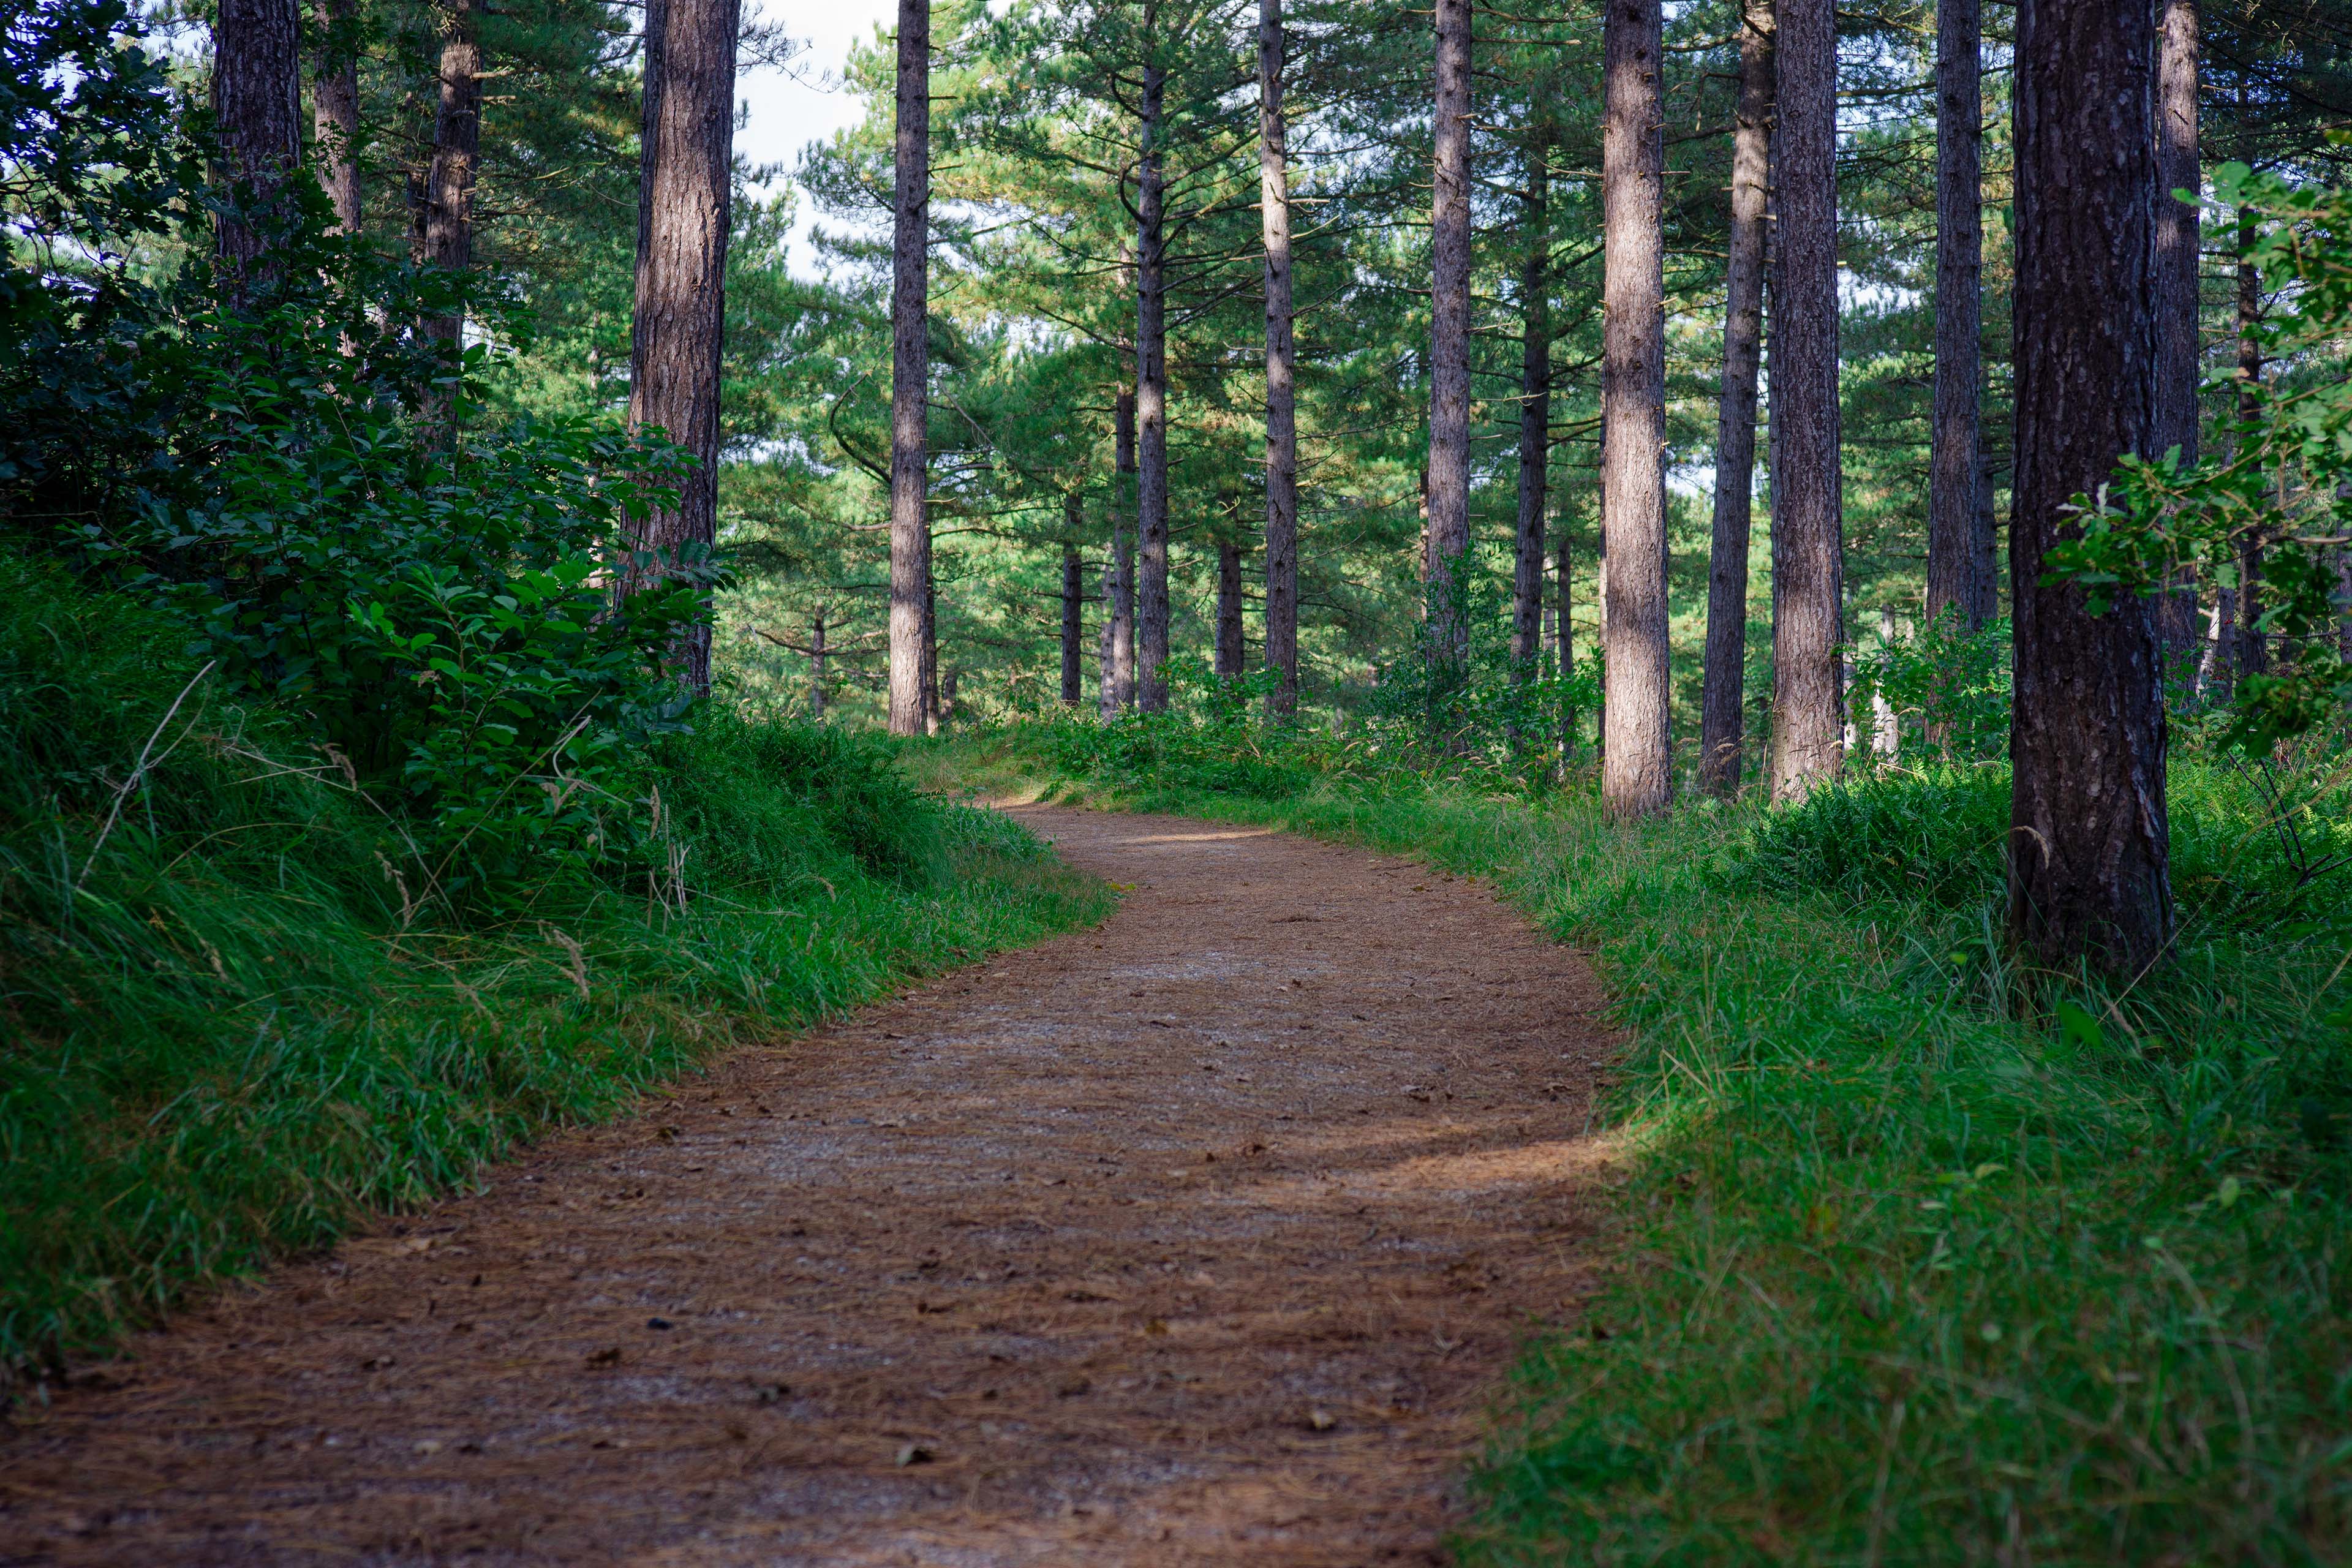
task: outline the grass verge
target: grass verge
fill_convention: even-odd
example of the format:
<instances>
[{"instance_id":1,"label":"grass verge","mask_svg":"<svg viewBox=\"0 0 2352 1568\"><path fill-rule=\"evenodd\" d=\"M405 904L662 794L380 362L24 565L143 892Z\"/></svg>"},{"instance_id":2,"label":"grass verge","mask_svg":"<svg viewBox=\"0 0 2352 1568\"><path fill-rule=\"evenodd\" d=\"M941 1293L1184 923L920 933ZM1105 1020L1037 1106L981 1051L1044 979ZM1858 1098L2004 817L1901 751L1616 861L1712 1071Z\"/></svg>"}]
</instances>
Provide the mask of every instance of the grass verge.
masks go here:
<instances>
[{"instance_id":1,"label":"grass verge","mask_svg":"<svg viewBox=\"0 0 2352 1568\"><path fill-rule=\"evenodd\" d=\"M212 700L174 635L138 613L23 563L0 563L0 1392L36 1396L54 1369L97 1353L196 1286L330 1240L365 1212L413 1206L464 1184L485 1162L548 1128L622 1114L638 1094L741 1038L802 1026L874 998L911 977L1102 918L1110 898L1004 819L923 799L877 748L805 727L751 723L720 710L664 749L655 773L677 847L677 877L636 889L583 876L551 879L522 917L443 930L417 915L417 868L403 864L385 819L270 713Z\"/></svg>"},{"instance_id":2,"label":"grass verge","mask_svg":"<svg viewBox=\"0 0 2352 1568\"><path fill-rule=\"evenodd\" d=\"M2175 773L2179 874L2189 929L2169 971L2126 989L2011 967L1985 873L2001 841L2003 782L1983 772L1878 783L1793 814L1698 805L1644 826L1610 827L1582 793L1534 802L1407 780L1326 777L1248 795L1160 782L1183 769L1083 766L1097 755L1042 728L983 737L932 756L933 774L1031 780L1063 798L1278 826L1360 843L1492 879L1550 932L1591 950L1633 1037L1609 1108L1633 1153L1615 1205L1615 1258L1580 1330L1535 1340L1514 1370L1458 1551L1470 1563L2319 1563L2343 1561L2352 1527L2352 1337L2347 1326L2345 1114L2352 1101L2352 1001L2341 893L2300 881L2261 790L2210 767ZM2341 801L2305 831L2343 834Z\"/></svg>"}]
</instances>

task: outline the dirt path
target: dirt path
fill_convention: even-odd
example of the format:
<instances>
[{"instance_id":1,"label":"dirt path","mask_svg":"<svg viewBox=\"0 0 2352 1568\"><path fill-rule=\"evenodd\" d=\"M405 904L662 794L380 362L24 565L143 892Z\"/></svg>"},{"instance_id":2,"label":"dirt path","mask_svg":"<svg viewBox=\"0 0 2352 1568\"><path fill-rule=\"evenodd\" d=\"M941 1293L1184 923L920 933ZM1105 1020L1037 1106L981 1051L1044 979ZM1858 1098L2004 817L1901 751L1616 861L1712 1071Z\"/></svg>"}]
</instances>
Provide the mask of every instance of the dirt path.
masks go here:
<instances>
[{"instance_id":1,"label":"dirt path","mask_svg":"<svg viewBox=\"0 0 2352 1568\"><path fill-rule=\"evenodd\" d=\"M1332 1564L1435 1562L1483 1405L1526 1327L1572 1310L1586 1265L1581 1197L1600 1159L1586 1109L1607 1044L1588 972L1477 886L1360 851L1197 822L1030 809L1018 813L1078 865L1135 888L1108 924L989 963L777 1050L746 1052L635 1121L553 1140L490 1174L488 1189L223 1297L67 1394L43 1424L0 1437L0 1563L752 1564Z\"/></svg>"}]
</instances>

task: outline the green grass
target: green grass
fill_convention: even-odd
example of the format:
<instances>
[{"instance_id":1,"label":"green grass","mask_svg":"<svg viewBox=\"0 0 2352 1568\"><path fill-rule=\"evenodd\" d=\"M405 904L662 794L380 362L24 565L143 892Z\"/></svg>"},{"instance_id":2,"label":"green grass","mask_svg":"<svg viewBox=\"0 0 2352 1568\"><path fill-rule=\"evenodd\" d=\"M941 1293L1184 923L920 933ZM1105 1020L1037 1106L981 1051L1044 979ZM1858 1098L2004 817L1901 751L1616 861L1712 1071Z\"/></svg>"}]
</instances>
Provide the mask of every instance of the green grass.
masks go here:
<instances>
[{"instance_id":1,"label":"green grass","mask_svg":"<svg viewBox=\"0 0 2352 1568\"><path fill-rule=\"evenodd\" d=\"M1456 1544L1469 1563L2325 1563L2352 1553L2352 1338L2346 1314L2352 1251L2344 1111L2352 1109L2352 1002L2342 881L2301 889L2262 791L2228 769L2183 765L2173 778L2185 937L2170 970L2121 992L2011 965L1991 898L2006 786L1997 772L1882 781L1791 814L1696 805L1657 825L1610 827L1580 790L1538 800L1391 775L1332 775L1278 799L1157 785L1148 766L1070 770L1067 746L1017 731L969 743L929 765L1049 779L1066 797L1288 826L1488 877L1553 934L1591 949L1631 1034L1608 1110L1626 1153L1605 1279L1581 1326L1528 1345L1475 1474L1475 1516ZM2344 842L2342 800L2325 796L2305 837Z\"/></svg>"},{"instance_id":2,"label":"green grass","mask_svg":"<svg viewBox=\"0 0 2352 1568\"><path fill-rule=\"evenodd\" d=\"M1003 819L925 800L876 747L803 727L751 723L721 709L665 748L654 775L684 858L685 905L581 874L551 879L526 916L454 931L414 912L425 878L388 822L271 713L223 704L198 681L168 723L161 722L197 668L178 637L136 612L21 563L0 563L0 1393L33 1394L58 1365L99 1353L194 1288L331 1239L365 1213L415 1205L466 1184L484 1163L551 1126L610 1117L735 1041L793 1028L874 998L910 977L1102 917L1110 897Z\"/></svg>"}]
</instances>

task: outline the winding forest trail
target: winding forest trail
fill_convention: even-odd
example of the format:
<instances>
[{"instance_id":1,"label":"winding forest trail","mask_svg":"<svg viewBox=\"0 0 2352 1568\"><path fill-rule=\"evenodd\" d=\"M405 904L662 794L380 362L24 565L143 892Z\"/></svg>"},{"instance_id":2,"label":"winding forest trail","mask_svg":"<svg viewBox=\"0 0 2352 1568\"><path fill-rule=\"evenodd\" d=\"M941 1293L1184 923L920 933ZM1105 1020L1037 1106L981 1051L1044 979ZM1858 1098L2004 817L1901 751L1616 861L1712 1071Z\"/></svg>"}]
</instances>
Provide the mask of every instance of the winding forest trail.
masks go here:
<instances>
[{"instance_id":1,"label":"winding forest trail","mask_svg":"<svg viewBox=\"0 0 2352 1568\"><path fill-rule=\"evenodd\" d=\"M1590 1267L1589 1194L1605 1163L1588 1110L1610 1044L1590 973L1482 888L1409 863L1268 832L1166 818L1018 808L1076 865L1133 888L1109 922L962 972L777 1049L743 1051L641 1118L551 1140L489 1174L488 1189L221 1296L67 1394L43 1423L0 1437L0 1563L144 1564L537 1563L642 1565L1360 1564L1442 1561L1462 1465L1517 1340L1573 1309Z\"/></svg>"}]
</instances>

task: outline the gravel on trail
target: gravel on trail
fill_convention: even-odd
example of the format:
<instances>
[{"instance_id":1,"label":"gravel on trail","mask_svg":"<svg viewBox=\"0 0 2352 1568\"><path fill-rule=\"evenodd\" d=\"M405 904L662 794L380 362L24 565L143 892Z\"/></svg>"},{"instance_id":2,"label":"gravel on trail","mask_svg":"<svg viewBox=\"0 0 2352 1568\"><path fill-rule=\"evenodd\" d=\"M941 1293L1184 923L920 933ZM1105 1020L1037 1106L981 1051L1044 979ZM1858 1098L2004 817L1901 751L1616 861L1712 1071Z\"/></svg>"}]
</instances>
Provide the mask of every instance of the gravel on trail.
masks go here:
<instances>
[{"instance_id":1,"label":"gravel on trail","mask_svg":"<svg viewBox=\"0 0 2352 1568\"><path fill-rule=\"evenodd\" d=\"M210 1298L0 1434L0 1563L840 1565L1357 1565L1444 1562L1463 1477L1527 1333L1579 1317L1610 1152L1590 1109L1613 1044L1590 970L1479 885L1412 863L1276 833L1171 818L1019 807L1013 814L1125 894L1108 922L957 972L812 1034L735 1053L623 1123L561 1134L486 1173L480 1189Z\"/></svg>"}]
</instances>

